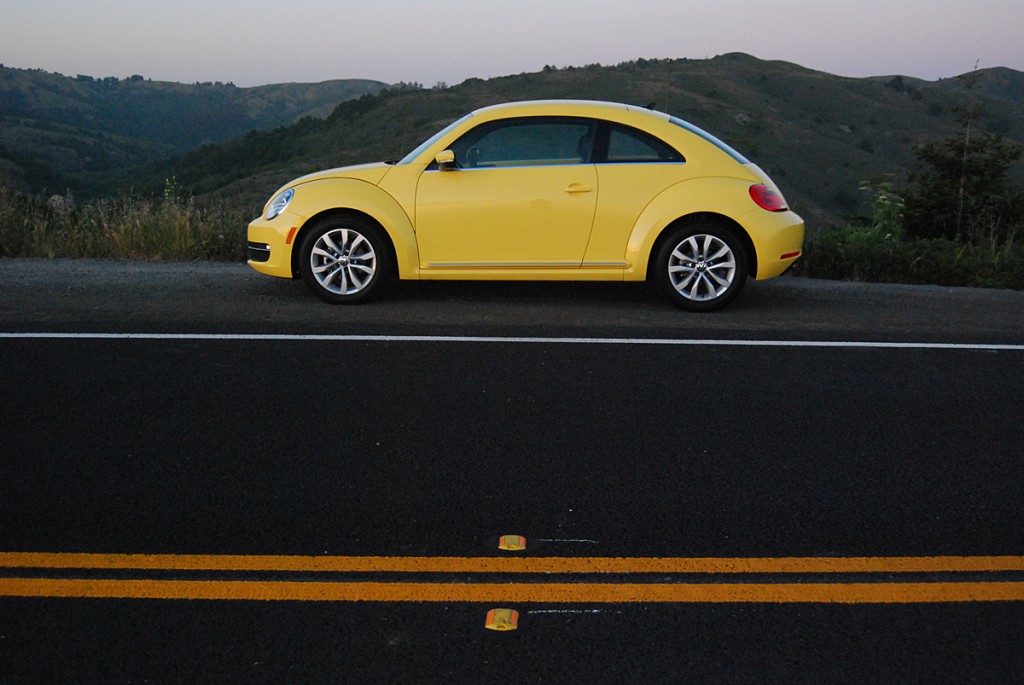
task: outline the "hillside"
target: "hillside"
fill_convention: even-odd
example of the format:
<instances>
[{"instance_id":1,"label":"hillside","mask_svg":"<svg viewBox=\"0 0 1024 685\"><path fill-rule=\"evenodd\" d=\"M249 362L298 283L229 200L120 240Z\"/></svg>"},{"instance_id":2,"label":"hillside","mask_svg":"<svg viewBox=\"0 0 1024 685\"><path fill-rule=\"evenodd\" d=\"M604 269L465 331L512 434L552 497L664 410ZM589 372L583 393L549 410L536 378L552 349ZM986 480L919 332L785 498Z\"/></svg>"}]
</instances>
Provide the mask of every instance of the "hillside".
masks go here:
<instances>
[{"instance_id":1,"label":"hillside","mask_svg":"<svg viewBox=\"0 0 1024 685\"><path fill-rule=\"evenodd\" d=\"M583 98L647 104L689 120L726 140L768 171L780 185L792 205L815 226L842 223L849 216L866 213L868 197L858 188L863 181L889 174L903 174L915 161L914 146L946 137L958 129L954 107L969 97L960 79L926 82L906 77L844 78L781 62L768 62L737 53L706 60L641 60L612 67L547 68L542 72L485 80L473 79L446 89L395 88L341 104L330 117L202 148L159 167L153 178L174 175L198 194L251 203L255 209L282 183L299 174L322 168L375 160L396 159L448 122L475 108L504 101L550 98ZM973 95L984 103L983 127L1024 144L1024 74L1006 68L983 71Z\"/></svg>"},{"instance_id":2,"label":"hillside","mask_svg":"<svg viewBox=\"0 0 1024 685\"><path fill-rule=\"evenodd\" d=\"M148 81L142 77L97 79L87 76L70 77L38 70L11 69L0 66L0 175L11 186L39 191L62 192L67 188L79 193L106 192L111 173L174 156L208 143L229 140L252 130L266 130L294 123L305 117L325 117L342 101L381 90L387 84L361 80L332 81L315 84L287 84L245 88L223 83L187 84Z\"/></svg>"},{"instance_id":3,"label":"hillside","mask_svg":"<svg viewBox=\"0 0 1024 685\"><path fill-rule=\"evenodd\" d=\"M599 99L649 105L689 120L729 142L769 172L812 228L844 223L848 217L868 212L868 196L858 188L863 181L889 174L901 175L915 163L915 146L945 138L959 130L954 108L971 97L983 104L982 128L1024 144L1024 73L1000 68L977 71L978 83L969 94L961 78L927 82L903 76L849 79L782 62L763 61L744 54L728 54L708 60L639 60L618 65L559 68L486 80L472 79L453 87L429 89L405 85L380 90L381 83L361 82L367 93L342 102L325 119L306 117L329 108L309 94L325 84L239 89L229 85L183 86L130 80L108 85L79 78L60 81L62 89L93 92L108 87L150 104L136 111L140 119L130 126L74 109L16 130L52 138L48 154L20 161L31 178L33 161L39 160L77 193L101 188L106 194L128 189L158 193L170 176L201 200L218 200L256 212L272 191L292 177L318 169L354 163L399 158L438 129L474 108L507 101L552 98ZM190 104L161 104L159 91L187 92ZM8 71L0 71L0 112L6 112L2 85ZM98 136L75 138L85 125ZM23 119L5 114L3 127ZM1014 176L1024 183L1024 171L1019 164ZM4 129L2 143L10 149L8 130ZM63 186L36 182L33 188ZM48 112L63 111L54 103ZM174 139L175 131L188 140Z\"/></svg>"}]
</instances>

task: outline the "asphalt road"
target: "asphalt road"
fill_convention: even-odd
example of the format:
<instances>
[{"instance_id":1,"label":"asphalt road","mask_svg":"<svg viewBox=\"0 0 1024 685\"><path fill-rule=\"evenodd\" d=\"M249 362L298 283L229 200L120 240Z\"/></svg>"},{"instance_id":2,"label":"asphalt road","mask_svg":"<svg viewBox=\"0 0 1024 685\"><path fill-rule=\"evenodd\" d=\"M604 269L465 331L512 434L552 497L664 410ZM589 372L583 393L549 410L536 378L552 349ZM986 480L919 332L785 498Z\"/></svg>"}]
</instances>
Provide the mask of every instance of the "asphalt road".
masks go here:
<instances>
[{"instance_id":1,"label":"asphalt road","mask_svg":"<svg viewBox=\"0 0 1024 685\"><path fill-rule=\"evenodd\" d=\"M324 308L301 283L263 277L243 265L207 263L155 263L0 259L0 319L6 330L167 331L292 333L497 334L670 337L746 337L774 339L894 340L960 342L1020 343L1024 335L1024 292L953 288L847 283L791 278L749 284L738 300L712 316L689 315L676 310L644 284L452 283L399 283L370 307Z\"/></svg>"},{"instance_id":2,"label":"asphalt road","mask_svg":"<svg viewBox=\"0 0 1024 685\"><path fill-rule=\"evenodd\" d=\"M0 552L487 559L498 556L497 537L516 532L531 542L521 559L1024 557L1024 427L1019 406L1024 379L1024 293L823 282L790 278L752 285L731 308L713 315L682 314L643 287L608 284L399 284L375 304L345 308L323 306L300 284L266 279L235 265L0 260L0 502ZM866 602L661 602L623 601L519 602L520 629L503 634L482 629L488 604L470 601L297 601L59 598L0 597L0 682L968 682L1012 682L1023 668L1024 601ZM519 582L524 574L450 571L154 571L75 569L73 578L242 581ZM799 584L899 581L1020 582L1024 568L1006 572L804 573ZM641 584L713 583L717 574L640 573ZM36 567L0 569L0 580L66 578L69 572ZM725 576L738 587L761 577L750 571ZM600 581L636 582L636 574L612 573ZM591 573L571 573L569 583L594 583Z\"/></svg>"}]
</instances>

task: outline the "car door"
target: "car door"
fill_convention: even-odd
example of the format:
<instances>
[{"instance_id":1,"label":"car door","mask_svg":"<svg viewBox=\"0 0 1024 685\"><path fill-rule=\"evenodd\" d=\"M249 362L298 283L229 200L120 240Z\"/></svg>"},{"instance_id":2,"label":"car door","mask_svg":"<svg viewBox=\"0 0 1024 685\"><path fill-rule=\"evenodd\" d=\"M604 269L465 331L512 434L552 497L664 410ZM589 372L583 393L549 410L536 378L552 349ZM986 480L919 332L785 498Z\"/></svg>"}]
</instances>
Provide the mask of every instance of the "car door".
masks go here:
<instances>
[{"instance_id":1,"label":"car door","mask_svg":"<svg viewBox=\"0 0 1024 685\"><path fill-rule=\"evenodd\" d=\"M422 269L426 270L460 268L579 268L589 240L597 201L597 172L590 159L597 123L588 119L559 117L526 117L485 123L468 132L451 146L457 164L449 170L430 168L422 174L417 187L415 224Z\"/></svg>"},{"instance_id":2,"label":"car door","mask_svg":"<svg viewBox=\"0 0 1024 685\"><path fill-rule=\"evenodd\" d=\"M630 237L638 218L651 201L667 188L687 179L689 171L684 156L665 142L648 133L620 124L609 124L600 130L593 159L596 163L601 191L592 232L583 266L610 265L629 266L624 259Z\"/></svg>"}]
</instances>

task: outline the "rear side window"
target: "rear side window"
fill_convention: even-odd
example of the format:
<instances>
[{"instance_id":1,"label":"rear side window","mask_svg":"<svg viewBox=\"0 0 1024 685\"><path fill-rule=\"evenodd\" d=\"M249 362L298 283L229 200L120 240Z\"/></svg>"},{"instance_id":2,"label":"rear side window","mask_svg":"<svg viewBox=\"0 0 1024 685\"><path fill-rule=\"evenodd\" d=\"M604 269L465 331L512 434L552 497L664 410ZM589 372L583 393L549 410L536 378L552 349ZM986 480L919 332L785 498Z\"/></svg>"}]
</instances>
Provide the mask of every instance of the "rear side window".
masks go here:
<instances>
[{"instance_id":1,"label":"rear side window","mask_svg":"<svg viewBox=\"0 0 1024 685\"><path fill-rule=\"evenodd\" d=\"M645 132L625 126L612 125L609 135L606 159L607 163L621 164L626 163L680 163L685 161L684 157L676 150L663 141Z\"/></svg>"}]
</instances>

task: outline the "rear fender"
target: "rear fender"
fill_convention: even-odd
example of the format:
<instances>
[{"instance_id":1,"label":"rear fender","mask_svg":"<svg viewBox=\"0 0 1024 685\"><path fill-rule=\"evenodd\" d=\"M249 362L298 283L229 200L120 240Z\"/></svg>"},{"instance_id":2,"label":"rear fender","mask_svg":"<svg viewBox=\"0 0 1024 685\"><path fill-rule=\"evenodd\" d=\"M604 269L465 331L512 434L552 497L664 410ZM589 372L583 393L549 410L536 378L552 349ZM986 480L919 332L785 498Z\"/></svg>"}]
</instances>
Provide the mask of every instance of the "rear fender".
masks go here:
<instances>
[{"instance_id":1,"label":"rear fender","mask_svg":"<svg viewBox=\"0 0 1024 685\"><path fill-rule=\"evenodd\" d=\"M744 219L757 211L764 212L750 200L749 187L754 183L748 179L724 178L700 178L681 182L666 189L652 200L637 219L630 236L625 257L630 265L625 274L625 280L643 280L647 277L648 264L658 239L668 227L689 216L718 215L737 227L743 234L745 241L751 239ZM753 260L757 255L750 255Z\"/></svg>"}]
</instances>

